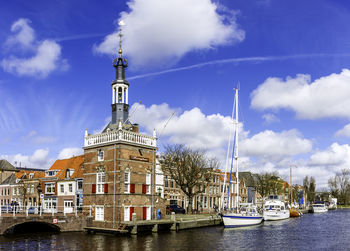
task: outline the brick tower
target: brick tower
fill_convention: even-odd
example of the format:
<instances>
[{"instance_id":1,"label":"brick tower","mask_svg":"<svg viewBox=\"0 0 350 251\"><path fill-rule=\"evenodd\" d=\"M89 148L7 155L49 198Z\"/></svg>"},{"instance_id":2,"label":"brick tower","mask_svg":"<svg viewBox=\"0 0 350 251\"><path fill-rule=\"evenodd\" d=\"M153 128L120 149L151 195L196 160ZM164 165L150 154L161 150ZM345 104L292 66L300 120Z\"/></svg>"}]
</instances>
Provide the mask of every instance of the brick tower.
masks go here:
<instances>
[{"instance_id":1,"label":"brick tower","mask_svg":"<svg viewBox=\"0 0 350 251\"><path fill-rule=\"evenodd\" d=\"M156 191L155 187L155 176L156 137L155 130L152 136L141 134L140 135L138 125L130 122L128 116L129 112L128 95L129 83L125 78L125 70L129 64L122 54L122 37L121 30L119 34L120 38L118 57L112 62L116 70L116 79L112 81L112 120L100 134L91 135L85 132L84 145L84 189L83 200L86 215L91 213L93 220L93 226L97 227L112 228L117 228L124 222L132 220L133 213L136 213L137 220L150 220L155 218L157 209L161 209L162 213L165 214L164 200L160 196L160 191Z\"/></svg>"}]
</instances>

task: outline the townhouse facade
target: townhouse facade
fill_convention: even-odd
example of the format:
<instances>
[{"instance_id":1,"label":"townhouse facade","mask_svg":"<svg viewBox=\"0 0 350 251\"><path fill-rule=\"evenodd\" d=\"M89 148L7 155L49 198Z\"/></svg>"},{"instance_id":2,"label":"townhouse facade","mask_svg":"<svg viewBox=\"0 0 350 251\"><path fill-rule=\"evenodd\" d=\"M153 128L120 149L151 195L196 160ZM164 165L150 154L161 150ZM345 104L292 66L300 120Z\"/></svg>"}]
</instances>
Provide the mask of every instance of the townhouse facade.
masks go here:
<instances>
[{"instance_id":1,"label":"townhouse facade","mask_svg":"<svg viewBox=\"0 0 350 251\"><path fill-rule=\"evenodd\" d=\"M84 161L84 156L77 156L68 159L56 160L52 166L47 170L45 171L45 175L42 179L42 198L43 212L46 213L58 213L56 212L71 213L80 206L78 205L82 205L82 196L81 198L83 183L83 174L82 170Z\"/></svg>"},{"instance_id":2,"label":"townhouse facade","mask_svg":"<svg viewBox=\"0 0 350 251\"><path fill-rule=\"evenodd\" d=\"M32 207L36 207L39 205L40 197L41 178L45 175L43 171L26 170L18 170L12 173L9 177L0 184L0 191L1 197L0 202L2 206L7 205L15 205L22 210L26 208Z\"/></svg>"}]
</instances>

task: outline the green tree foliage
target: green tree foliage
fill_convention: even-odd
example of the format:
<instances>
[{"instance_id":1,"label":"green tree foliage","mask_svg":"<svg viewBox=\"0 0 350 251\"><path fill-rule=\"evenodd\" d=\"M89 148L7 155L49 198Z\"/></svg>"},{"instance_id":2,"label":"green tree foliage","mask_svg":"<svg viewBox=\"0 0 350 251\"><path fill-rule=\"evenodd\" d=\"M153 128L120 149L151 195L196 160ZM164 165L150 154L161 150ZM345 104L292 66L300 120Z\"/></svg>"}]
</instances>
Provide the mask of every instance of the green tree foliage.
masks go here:
<instances>
[{"instance_id":1,"label":"green tree foliage","mask_svg":"<svg viewBox=\"0 0 350 251\"><path fill-rule=\"evenodd\" d=\"M192 202L193 197L204 192L213 175L213 170L218 168L218 162L216 159L208 158L203 151L193 150L182 145L169 145L165 147L165 151L161 158L162 169L165 174L175 181L175 182L187 197L188 201ZM187 212L192 212L192 203L190 203Z\"/></svg>"}]
</instances>

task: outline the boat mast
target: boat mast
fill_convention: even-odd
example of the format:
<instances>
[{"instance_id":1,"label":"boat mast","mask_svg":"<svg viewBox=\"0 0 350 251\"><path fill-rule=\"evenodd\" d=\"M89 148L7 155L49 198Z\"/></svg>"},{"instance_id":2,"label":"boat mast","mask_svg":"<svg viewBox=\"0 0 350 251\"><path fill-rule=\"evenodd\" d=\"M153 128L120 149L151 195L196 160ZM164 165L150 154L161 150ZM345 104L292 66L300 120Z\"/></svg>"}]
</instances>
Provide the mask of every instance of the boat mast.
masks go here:
<instances>
[{"instance_id":1,"label":"boat mast","mask_svg":"<svg viewBox=\"0 0 350 251\"><path fill-rule=\"evenodd\" d=\"M234 124L235 122L235 144L234 153L234 157L236 168L236 207L238 210L239 196L239 182L238 163L238 125L239 127L238 120L238 88L235 88L235 101L236 99L235 106L235 119Z\"/></svg>"},{"instance_id":2,"label":"boat mast","mask_svg":"<svg viewBox=\"0 0 350 251\"><path fill-rule=\"evenodd\" d=\"M292 205L293 198L292 195L293 191L292 184L292 164L290 167L290 208Z\"/></svg>"}]
</instances>

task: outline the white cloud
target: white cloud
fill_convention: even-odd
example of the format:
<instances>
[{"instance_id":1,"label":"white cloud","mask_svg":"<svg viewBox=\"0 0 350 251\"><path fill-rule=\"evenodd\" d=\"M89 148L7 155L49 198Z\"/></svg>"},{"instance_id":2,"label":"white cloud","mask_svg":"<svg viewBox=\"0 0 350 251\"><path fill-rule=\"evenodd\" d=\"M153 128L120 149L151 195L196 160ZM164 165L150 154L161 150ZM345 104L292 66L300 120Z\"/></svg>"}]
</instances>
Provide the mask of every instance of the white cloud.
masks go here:
<instances>
[{"instance_id":1,"label":"white cloud","mask_svg":"<svg viewBox=\"0 0 350 251\"><path fill-rule=\"evenodd\" d=\"M208 0L151 0L147 1L137 0L132 0L127 3L131 11L120 13L120 20L124 20L127 26L123 26L124 40L124 50L132 61L134 66L145 66L164 64L172 64L179 60L185 54L193 50L210 49L216 46L230 44L243 40L245 36L245 32L238 28L235 17L235 13L229 12L224 8ZM99 53L117 55L118 40L117 31L106 36L103 42L94 46L94 51Z\"/></svg>"},{"instance_id":2,"label":"white cloud","mask_svg":"<svg viewBox=\"0 0 350 251\"><path fill-rule=\"evenodd\" d=\"M350 110L343 107L350 107L350 101L349 97L350 89L350 70L344 68L340 74L333 74L314 80L312 83L310 75L300 74L294 78L288 77L284 80L277 78L269 78L251 93L251 107L259 110L274 109L272 110L285 109L295 111L297 118L310 119L315 119L337 117L350 118Z\"/></svg>"},{"instance_id":3,"label":"white cloud","mask_svg":"<svg viewBox=\"0 0 350 251\"><path fill-rule=\"evenodd\" d=\"M17 53L21 50L31 48L31 56L23 57L24 56L18 57L12 54L1 60L1 65L4 71L22 76L32 76L42 78L46 77L55 70L67 70L69 66L68 65L67 60L61 58L61 47L59 44L52 40L47 39L42 41L35 40L34 31L29 25L29 19L20 19L12 25L11 32L18 32L14 35L9 37L5 44L8 47L12 47L13 52Z\"/></svg>"},{"instance_id":4,"label":"white cloud","mask_svg":"<svg viewBox=\"0 0 350 251\"><path fill-rule=\"evenodd\" d=\"M342 129L337 131L335 134L336 137L350 137L350 124L346 124L348 125L345 125Z\"/></svg>"},{"instance_id":5,"label":"white cloud","mask_svg":"<svg viewBox=\"0 0 350 251\"><path fill-rule=\"evenodd\" d=\"M171 108L167 104L153 105L148 108L143 105L134 104L132 110L135 106L139 106L133 117L131 119L133 122L138 123L146 128L148 133L152 133L153 128L156 128L159 137L169 137L168 140L171 143L183 144L196 149L214 149L222 146L227 142L228 138L231 118L216 114L207 115L203 114L199 108L194 108L179 114L182 110ZM175 113L171 120L167 123L168 119L171 117L172 113Z\"/></svg>"},{"instance_id":6,"label":"white cloud","mask_svg":"<svg viewBox=\"0 0 350 251\"><path fill-rule=\"evenodd\" d=\"M240 167L242 171L251 171L256 173L260 173L265 171L272 172L277 171L283 179L289 182L289 168L293 164L293 183L302 184L302 180L306 175L315 177L317 185L317 189L323 188L327 188L328 179L341 169L350 166L350 145L345 145L333 144L327 149L323 151L317 150L309 157L304 156L311 153L313 146L312 141L303 137L299 131L295 129L279 132L267 130L251 135L240 126ZM133 123L138 123L145 129L147 134L152 134L153 128L156 128L158 134L162 138L158 141L159 147L167 143L180 143L194 148L198 148L206 150L209 156L216 157L221 161L221 169L225 169L226 152L230 127L230 117L219 114L214 114L206 115L198 108L194 108L190 110L184 111L180 109L169 107L169 104L154 105L147 107L143 105L134 104L131 109L132 111L137 105L138 107L131 119ZM164 130L162 130L172 113L175 113Z\"/></svg>"},{"instance_id":7,"label":"white cloud","mask_svg":"<svg viewBox=\"0 0 350 251\"><path fill-rule=\"evenodd\" d=\"M20 154L10 155L2 155L1 154L0 159L5 159L14 165L16 161L17 163L16 167L17 166L21 165L23 167L31 168L35 168L48 169L51 165L53 161L53 160L48 158L49 150L50 149L38 149L32 154L34 155L24 155Z\"/></svg>"},{"instance_id":8,"label":"white cloud","mask_svg":"<svg viewBox=\"0 0 350 251\"><path fill-rule=\"evenodd\" d=\"M56 138L48 136L44 136L38 135L38 133L34 130L33 130L26 135L22 137L21 136L22 141L35 144L45 144L52 143L56 141Z\"/></svg>"},{"instance_id":9,"label":"white cloud","mask_svg":"<svg viewBox=\"0 0 350 251\"><path fill-rule=\"evenodd\" d=\"M304 154L310 152L312 149L312 143L309 139L304 139L301 134L297 130L293 129L288 131L283 131L279 133L269 130L264 131L254 135L252 137L244 139L243 140L240 145L241 145L242 153L246 155L264 158L282 159L289 156L294 156L300 154Z\"/></svg>"},{"instance_id":10,"label":"white cloud","mask_svg":"<svg viewBox=\"0 0 350 251\"><path fill-rule=\"evenodd\" d=\"M271 113L266 113L268 114L263 114L262 117L265 123L265 124L269 124L273 123L278 122L280 121L278 117L275 117L277 116Z\"/></svg>"},{"instance_id":11,"label":"white cloud","mask_svg":"<svg viewBox=\"0 0 350 251\"><path fill-rule=\"evenodd\" d=\"M27 49L31 49L33 45L33 43L35 39L35 34L34 30L30 27L29 23L31 23L31 21L27 19L21 18L20 19L13 23L11 27L11 32L16 33L13 35L9 36L6 42L5 43L5 47L9 47L20 46L20 48Z\"/></svg>"},{"instance_id":12,"label":"white cloud","mask_svg":"<svg viewBox=\"0 0 350 251\"><path fill-rule=\"evenodd\" d=\"M340 145L337 143L333 143L327 150L323 151L319 151L312 155L310 158L309 164L311 165L326 166L341 166L346 163L350 166L350 146L346 144L344 145Z\"/></svg>"},{"instance_id":13,"label":"white cloud","mask_svg":"<svg viewBox=\"0 0 350 251\"><path fill-rule=\"evenodd\" d=\"M61 150L58 156L58 159L65 159L70 158L74 156L82 155L83 153L83 152L82 148L65 148Z\"/></svg>"}]
</instances>

